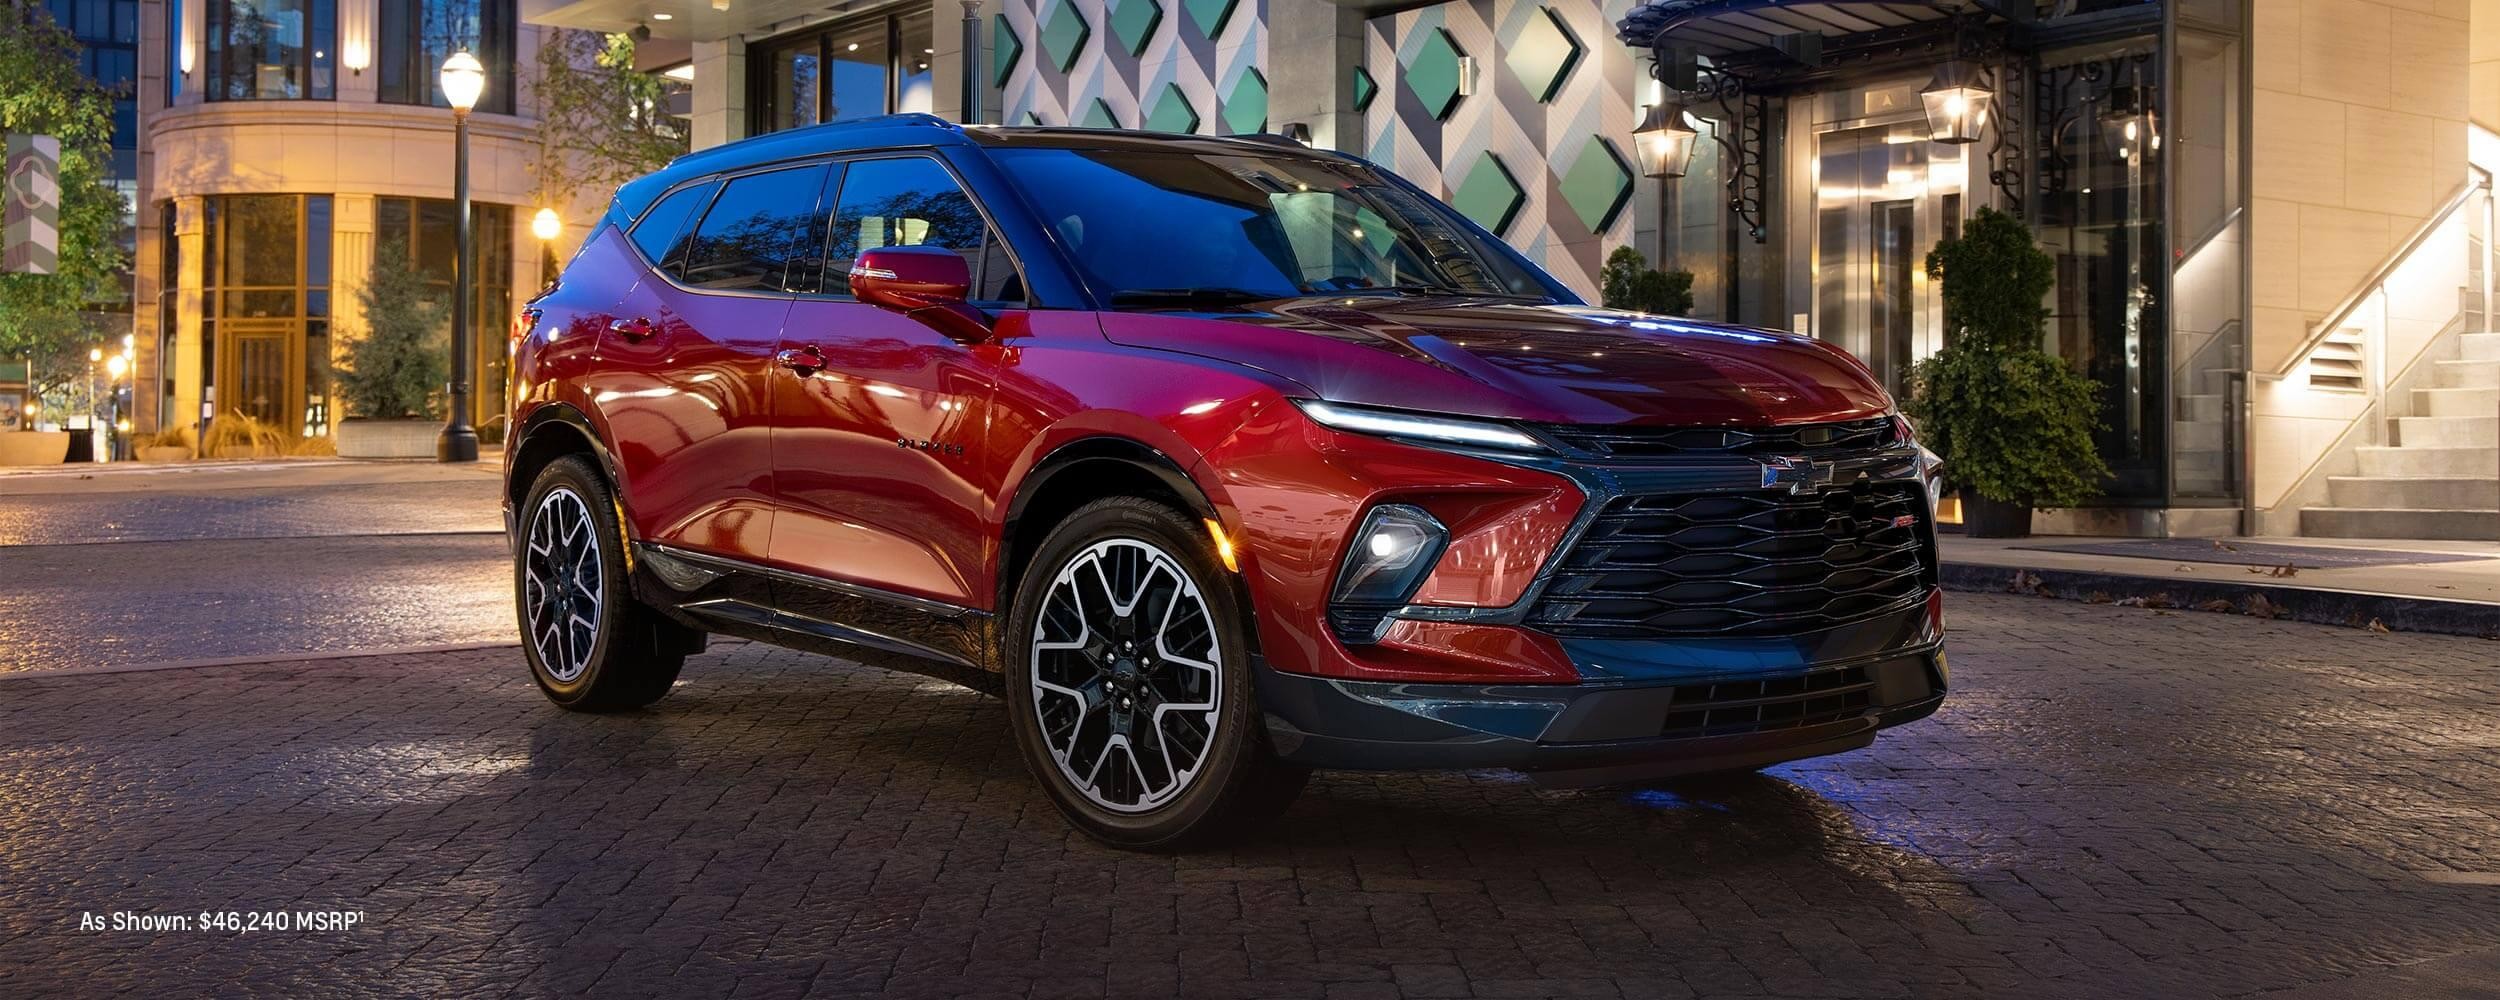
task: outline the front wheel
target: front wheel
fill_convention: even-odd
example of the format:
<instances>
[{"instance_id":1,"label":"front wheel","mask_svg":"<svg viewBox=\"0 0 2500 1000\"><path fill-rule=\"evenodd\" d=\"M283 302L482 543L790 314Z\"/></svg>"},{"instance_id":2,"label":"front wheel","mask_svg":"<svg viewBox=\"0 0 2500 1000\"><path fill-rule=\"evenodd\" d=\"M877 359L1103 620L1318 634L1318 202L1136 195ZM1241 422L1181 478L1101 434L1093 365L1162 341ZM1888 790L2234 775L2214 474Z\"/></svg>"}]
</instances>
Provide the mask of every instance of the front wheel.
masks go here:
<instances>
[{"instance_id":1,"label":"front wheel","mask_svg":"<svg viewBox=\"0 0 2500 1000\"><path fill-rule=\"evenodd\" d=\"M1028 566L1013 603L1005 669L1010 713L1023 756L1059 809L1088 834L1118 847L1169 848L1246 828L1283 810L1299 792L1309 772L1276 761L1259 729L1244 620L1232 579L1216 564L1207 542L1180 513L1149 500L1113 497L1081 508L1053 530Z\"/></svg>"},{"instance_id":2,"label":"front wheel","mask_svg":"<svg viewBox=\"0 0 2500 1000\"><path fill-rule=\"evenodd\" d=\"M542 693L561 707L585 711L608 711L643 707L666 695L677 677L687 653L701 649L701 634L663 617L633 597L614 496L604 477L586 460L575 455L552 462L537 477L521 510L515 557L515 585L525 658Z\"/></svg>"}]
</instances>

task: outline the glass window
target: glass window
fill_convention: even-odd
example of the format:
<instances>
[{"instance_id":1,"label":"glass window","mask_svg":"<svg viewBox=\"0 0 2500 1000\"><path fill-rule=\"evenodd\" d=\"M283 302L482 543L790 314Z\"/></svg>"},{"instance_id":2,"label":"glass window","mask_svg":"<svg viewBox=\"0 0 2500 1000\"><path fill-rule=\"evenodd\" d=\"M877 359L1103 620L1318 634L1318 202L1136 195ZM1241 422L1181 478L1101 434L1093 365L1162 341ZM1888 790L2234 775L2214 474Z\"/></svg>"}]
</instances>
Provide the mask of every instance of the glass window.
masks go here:
<instances>
[{"instance_id":1,"label":"glass window","mask_svg":"<svg viewBox=\"0 0 2500 1000\"><path fill-rule=\"evenodd\" d=\"M1357 164L1307 157L1110 150L1012 149L991 154L1034 202L1037 213L1104 293L1148 302L1214 296L1246 298L1283 297L1365 290L1549 298L1556 290L1463 224L1453 211Z\"/></svg>"},{"instance_id":2,"label":"glass window","mask_svg":"<svg viewBox=\"0 0 2500 1000\"><path fill-rule=\"evenodd\" d=\"M839 291L846 290L851 262L863 251L889 246L916 245L942 247L962 253L977 276L983 257L986 227L975 205L943 167L924 156L854 162L849 166L831 222L825 287Z\"/></svg>"},{"instance_id":3,"label":"glass window","mask_svg":"<svg viewBox=\"0 0 2500 1000\"><path fill-rule=\"evenodd\" d=\"M330 431L328 291L333 206L328 196L248 195L205 199L203 354L202 377L209 390L207 400L213 414L240 413L302 436L322 436Z\"/></svg>"},{"instance_id":4,"label":"glass window","mask_svg":"<svg viewBox=\"0 0 2500 1000\"><path fill-rule=\"evenodd\" d=\"M894 112L899 113L934 113L934 79L931 67L934 41L930 10L923 8L899 16L897 20L897 47L894 64L898 81L895 90Z\"/></svg>"},{"instance_id":5,"label":"glass window","mask_svg":"<svg viewBox=\"0 0 2500 1000\"><path fill-rule=\"evenodd\" d=\"M861 18L752 46L752 126L757 133L902 112L927 112L934 108L934 81L930 71L934 48L931 14L923 9L912 13Z\"/></svg>"},{"instance_id":6,"label":"glass window","mask_svg":"<svg viewBox=\"0 0 2500 1000\"><path fill-rule=\"evenodd\" d=\"M667 254L691 214L701 209L710 198L718 184L708 182L681 189L666 196L645 213L632 230L631 239L649 260L656 264L665 263L668 259Z\"/></svg>"},{"instance_id":7,"label":"glass window","mask_svg":"<svg viewBox=\"0 0 2500 1000\"><path fill-rule=\"evenodd\" d=\"M166 45L164 66L169 68L163 74L166 84L166 104L173 105L182 93L182 84L186 74L181 54L184 25L184 5L198 0L166 0L164 7L166 20L164 36Z\"/></svg>"},{"instance_id":8,"label":"glass window","mask_svg":"<svg viewBox=\"0 0 2500 1000\"><path fill-rule=\"evenodd\" d=\"M378 100L389 103L449 106L439 87L439 68L451 54L466 48L486 67L487 81L477 109L484 112L512 114L515 96L514 56L515 17L513 0L379 0L378 62Z\"/></svg>"},{"instance_id":9,"label":"glass window","mask_svg":"<svg viewBox=\"0 0 2500 1000\"><path fill-rule=\"evenodd\" d=\"M820 165L747 175L729 180L700 223L676 273L691 286L714 289L782 289L788 261L795 255L813 252L805 245L817 238L812 222L826 167Z\"/></svg>"},{"instance_id":10,"label":"glass window","mask_svg":"<svg viewBox=\"0 0 2500 1000\"><path fill-rule=\"evenodd\" d=\"M840 121L889 114L892 49L887 18L879 18L835 28L826 34L829 67L826 121Z\"/></svg>"},{"instance_id":11,"label":"glass window","mask_svg":"<svg viewBox=\"0 0 2500 1000\"><path fill-rule=\"evenodd\" d=\"M514 307L513 282L514 208L503 204L473 203L471 220L474 268L470 303L473 421L492 421L501 411L507 355L503 347ZM455 202L435 199L377 198L375 204L375 236L377 245L397 245L404 250L411 265L425 277L431 295L447 305L451 299L457 242Z\"/></svg>"},{"instance_id":12,"label":"glass window","mask_svg":"<svg viewBox=\"0 0 2500 1000\"><path fill-rule=\"evenodd\" d=\"M328 99L334 96L335 0L200 0L207 3L205 62L208 76L205 97L212 100Z\"/></svg>"},{"instance_id":13,"label":"glass window","mask_svg":"<svg viewBox=\"0 0 2500 1000\"><path fill-rule=\"evenodd\" d=\"M822 121L821 62L819 40L811 36L799 44L775 48L766 55L767 77L760 112L763 119L761 131L772 131L817 124Z\"/></svg>"}]
</instances>

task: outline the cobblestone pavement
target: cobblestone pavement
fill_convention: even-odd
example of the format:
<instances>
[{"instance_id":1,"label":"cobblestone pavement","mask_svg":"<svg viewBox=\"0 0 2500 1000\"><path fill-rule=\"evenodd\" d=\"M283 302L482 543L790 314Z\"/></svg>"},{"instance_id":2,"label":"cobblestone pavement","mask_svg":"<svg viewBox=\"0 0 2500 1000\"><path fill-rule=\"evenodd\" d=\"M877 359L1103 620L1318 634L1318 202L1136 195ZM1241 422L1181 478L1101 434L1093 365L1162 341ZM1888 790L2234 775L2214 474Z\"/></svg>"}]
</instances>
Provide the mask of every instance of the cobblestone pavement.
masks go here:
<instances>
[{"instance_id":1,"label":"cobblestone pavement","mask_svg":"<svg viewBox=\"0 0 2500 1000\"><path fill-rule=\"evenodd\" d=\"M189 484L170 480L158 491L0 497L0 546L163 541L503 531L496 480L479 478L452 482L330 485L316 488L284 487L207 490L185 489Z\"/></svg>"},{"instance_id":2,"label":"cobblestone pavement","mask_svg":"<svg viewBox=\"0 0 2500 1000\"><path fill-rule=\"evenodd\" d=\"M511 640L514 635L510 564L497 503L499 476L489 469L389 465L315 464L299 468L119 467L78 480L59 475L0 482L0 675L21 671L245 656Z\"/></svg>"},{"instance_id":3,"label":"cobblestone pavement","mask_svg":"<svg viewBox=\"0 0 2500 1000\"><path fill-rule=\"evenodd\" d=\"M1955 695L1936 719L1891 733L1873 749L1707 786L1543 793L1507 774L1323 775L1282 822L1223 850L1179 856L1121 855L1071 834L1021 770L997 702L949 685L751 645L719 645L653 710L603 718L545 706L509 649L0 681L0 997L183 991L241 996L512 995L1165 997L1724 996L2238 997L2487 952L2500 942L2500 889L2422 873L2500 873L2500 643L1992 596L1955 596ZM357 910L366 922L332 932L80 931L80 914L278 910Z\"/></svg>"}]
</instances>

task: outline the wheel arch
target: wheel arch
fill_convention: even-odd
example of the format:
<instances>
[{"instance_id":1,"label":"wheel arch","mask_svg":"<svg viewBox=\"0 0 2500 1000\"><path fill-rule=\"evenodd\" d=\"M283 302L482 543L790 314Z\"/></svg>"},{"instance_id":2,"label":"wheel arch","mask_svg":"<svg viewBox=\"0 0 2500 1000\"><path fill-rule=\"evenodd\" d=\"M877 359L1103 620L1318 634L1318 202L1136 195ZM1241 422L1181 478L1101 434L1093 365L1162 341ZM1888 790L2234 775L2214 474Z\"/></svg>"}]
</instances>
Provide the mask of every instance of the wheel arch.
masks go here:
<instances>
[{"instance_id":1,"label":"wheel arch","mask_svg":"<svg viewBox=\"0 0 2500 1000\"><path fill-rule=\"evenodd\" d=\"M528 490L543 469L566 455L582 454L591 456L605 476L620 505L626 503L613 458L588 416L568 403L548 403L531 413L515 436L506 466L505 499L507 510L516 511L526 502Z\"/></svg>"},{"instance_id":2,"label":"wheel arch","mask_svg":"<svg viewBox=\"0 0 2500 1000\"><path fill-rule=\"evenodd\" d=\"M996 604L1003 614L1013 614L1013 596L1027 566L1051 528L1088 502L1110 496L1141 496L1169 502L1193 519L1222 521L1216 502L1176 458L1137 439L1110 434L1098 434L1062 444L1036 462L1031 472L1021 479L1001 521ZM1238 584L1234 589L1245 623L1254 622L1247 581L1234 574ZM1256 627L1245 629L1252 650L1258 647Z\"/></svg>"}]
</instances>

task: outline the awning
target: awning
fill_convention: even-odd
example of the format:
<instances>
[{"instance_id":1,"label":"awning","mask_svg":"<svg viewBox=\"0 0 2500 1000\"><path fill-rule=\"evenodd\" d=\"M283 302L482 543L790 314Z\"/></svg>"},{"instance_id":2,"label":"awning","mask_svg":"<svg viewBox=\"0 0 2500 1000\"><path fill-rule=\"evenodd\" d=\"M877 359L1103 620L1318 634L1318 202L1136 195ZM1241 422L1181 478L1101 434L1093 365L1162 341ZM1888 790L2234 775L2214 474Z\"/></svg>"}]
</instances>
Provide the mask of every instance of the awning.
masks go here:
<instances>
[{"instance_id":1,"label":"awning","mask_svg":"<svg viewBox=\"0 0 2500 1000\"><path fill-rule=\"evenodd\" d=\"M1664 35L1670 44L1705 56L1721 57L1779 48L1782 37L1809 34L1839 39L1873 32L1937 24L1953 20L1956 12L1944 4L1866 0L1650 0L1632 9L1617 26L1620 40L1636 48L1652 48Z\"/></svg>"}]
</instances>

